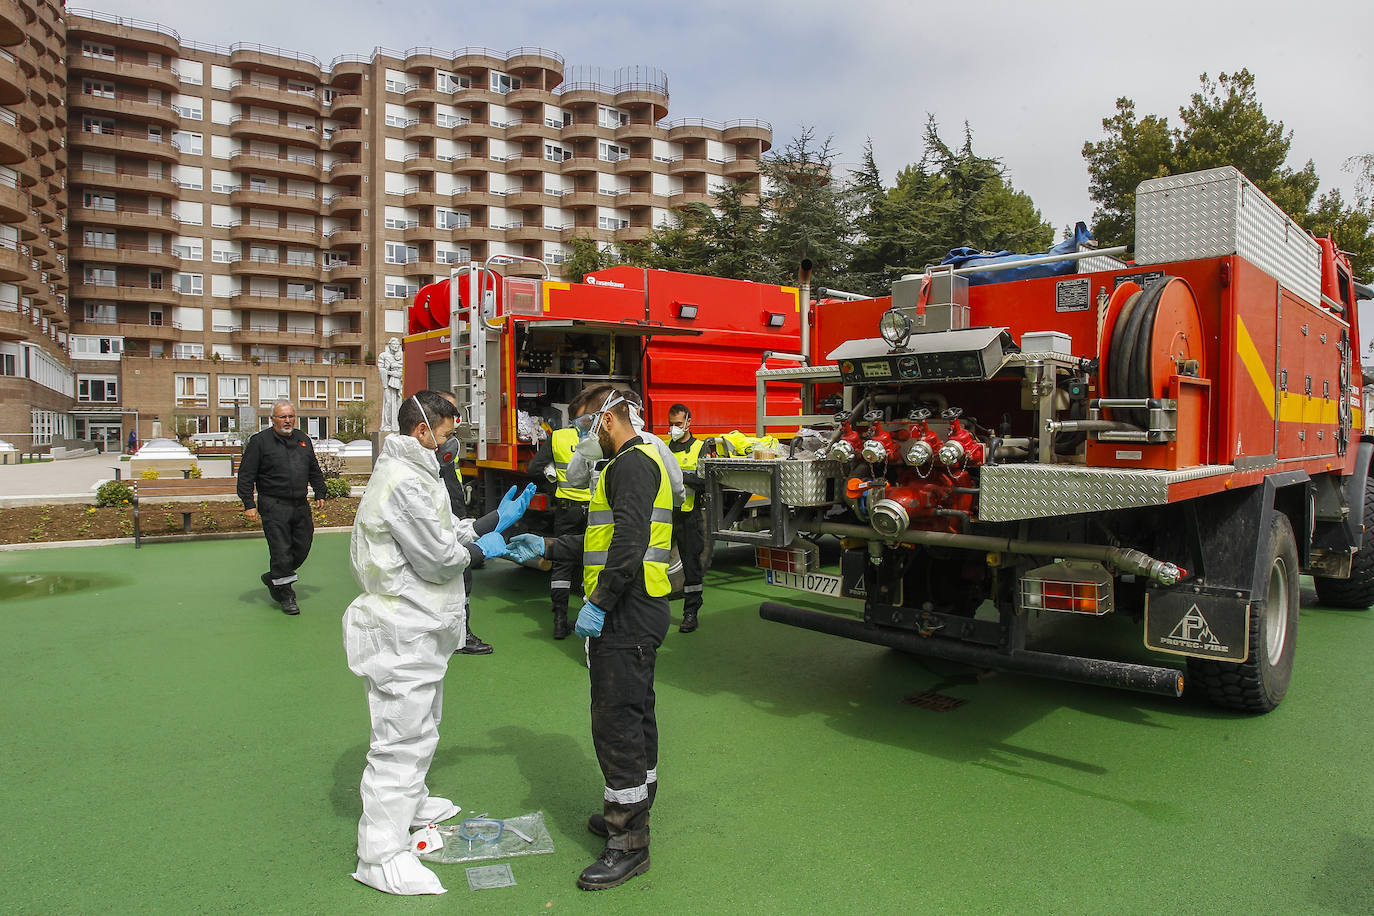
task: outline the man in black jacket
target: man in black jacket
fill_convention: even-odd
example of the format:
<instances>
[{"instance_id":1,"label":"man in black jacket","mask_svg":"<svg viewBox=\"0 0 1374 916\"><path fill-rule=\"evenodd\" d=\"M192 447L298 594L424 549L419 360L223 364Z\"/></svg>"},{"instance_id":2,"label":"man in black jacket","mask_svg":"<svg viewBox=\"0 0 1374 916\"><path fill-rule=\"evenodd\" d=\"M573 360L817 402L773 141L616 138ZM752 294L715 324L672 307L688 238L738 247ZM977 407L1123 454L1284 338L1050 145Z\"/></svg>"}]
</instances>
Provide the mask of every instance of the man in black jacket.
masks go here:
<instances>
[{"instance_id":1,"label":"man in black jacket","mask_svg":"<svg viewBox=\"0 0 1374 916\"><path fill-rule=\"evenodd\" d=\"M456 455L452 461L439 460L440 478L444 483L449 496L451 511L454 517L461 520L468 517L468 507L463 484L457 467L458 461ZM471 627L471 609L470 600L473 588L472 569L481 567L484 563L479 559L465 569L463 574L465 594L467 598L466 611L466 622L467 630L464 644L457 649L455 654L478 655L491 654L495 649L474 634ZM451 392L440 392L441 396L457 407L456 397Z\"/></svg>"},{"instance_id":2,"label":"man in black jacket","mask_svg":"<svg viewBox=\"0 0 1374 916\"><path fill-rule=\"evenodd\" d=\"M297 428L294 408L290 400L282 399L274 403L270 428L253 435L245 448L239 470L237 490L248 518L255 521L260 518L269 549L270 569L260 577L285 614L295 615L300 612L292 584L298 579L297 570L306 561L313 539L313 521L307 488L314 488L316 509L323 509L326 490L323 476L310 439Z\"/></svg>"}]
</instances>

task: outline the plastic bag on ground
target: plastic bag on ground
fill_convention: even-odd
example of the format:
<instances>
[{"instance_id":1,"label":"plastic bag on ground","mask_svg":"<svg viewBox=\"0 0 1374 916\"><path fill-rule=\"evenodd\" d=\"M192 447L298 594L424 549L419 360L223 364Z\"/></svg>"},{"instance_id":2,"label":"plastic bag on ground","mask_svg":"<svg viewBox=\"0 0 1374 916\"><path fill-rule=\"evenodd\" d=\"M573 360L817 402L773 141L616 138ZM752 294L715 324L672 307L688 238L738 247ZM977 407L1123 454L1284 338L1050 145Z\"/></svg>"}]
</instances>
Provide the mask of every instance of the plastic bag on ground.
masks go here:
<instances>
[{"instance_id":1,"label":"plastic bag on ground","mask_svg":"<svg viewBox=\"0 0 1374 916\"><path fill-rule=\"evenodd\" d=\"M443 842L442 848L421 856L423 861L444 864L554 852L554 843L545 824L542 811L503 820L504 827L499 838L492 840L479 839L467 840L459 836L460 824L444 824L437 827ZM530 838L532 842L526 842L519 832Z\"/></svg>"}]
</instances>

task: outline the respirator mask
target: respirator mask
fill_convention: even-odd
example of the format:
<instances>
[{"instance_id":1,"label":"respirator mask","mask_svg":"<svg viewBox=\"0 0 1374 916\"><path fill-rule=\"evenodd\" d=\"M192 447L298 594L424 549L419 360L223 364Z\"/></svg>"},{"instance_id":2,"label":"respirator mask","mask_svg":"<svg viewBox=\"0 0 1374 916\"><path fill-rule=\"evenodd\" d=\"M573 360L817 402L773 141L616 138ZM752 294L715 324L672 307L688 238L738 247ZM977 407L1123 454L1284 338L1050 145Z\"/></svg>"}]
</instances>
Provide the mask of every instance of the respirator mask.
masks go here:
<instances>
[{"instance_id":1,"label":"respirator mask","mask_svg":"<svg viewBox=\"0 0 1374 916\"><path fill-rule=\"evenodd\" d=\"M673 441L677 441L683 438L686 434L686 430L683 426L670 426L670 436Z\"/></svg>"},{"instance_id":2,"label":"respirator mask","mask_svg":"<svg viewBox=\"0 0 1374 916\"><path fill-rule=\"evenodd\" d=\"M447 439L436 447L435 453L440 463L452 462L462 451L462 441L452 432ZM435 429L417 396L412 395L412 399L420 410L425 422L429 427L433 436Z\"/></svg>"}]
</instances>

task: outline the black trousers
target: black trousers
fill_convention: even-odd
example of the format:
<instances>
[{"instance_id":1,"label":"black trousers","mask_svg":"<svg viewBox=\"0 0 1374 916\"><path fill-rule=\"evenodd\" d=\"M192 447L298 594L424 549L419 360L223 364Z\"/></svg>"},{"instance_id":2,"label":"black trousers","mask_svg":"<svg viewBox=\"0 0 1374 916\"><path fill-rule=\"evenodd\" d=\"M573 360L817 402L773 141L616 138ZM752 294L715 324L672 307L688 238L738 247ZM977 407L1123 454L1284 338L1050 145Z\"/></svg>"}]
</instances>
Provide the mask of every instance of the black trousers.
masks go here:
<instances>
[{"instance_id":1,"label":"black trousers","mask_svg":"<svg viewBox=\"0 0 1374 916\"><path fill-rule=\"evenodd\" d=\"M673 510L673 534L676 541L684 575L684 612L699 610L703 603L702 583L703 577L702 556L705 544L704 521L699 497L692 511Z\"/></svg>"},{"instance_id":2,"label":"black trousers","mask_svg":"<svg viewBox=\"0 0 1374 916\"><path fill-rule=\"evenodd\" d=\"M551 561L550 590L553 611L567 612L570 593L575 586L580 586L582 574L580 553L575 560ZM554 520L554 537L585 531L588 519L588 503L558 498L555 503Z\"/></svg>"},{"instance_id":3,"label":"black trousers","mask_svg":"<svg viewBox=\"0 0 1374 916\"><path fill-rule=\"evenodd\" d=\"M275 585L287 585L297 580L296 572L308 557L313 539L313 519L308 498L285 499L259 494L257 504L270 557L269 575Z\"/></svg>"},{"instance_id":4,"label":"black trousers","mask_svg":"<svg viewBox=\"0 0 1374 916\"><path fill-rule=\"evenodd\" d=\"M605 782L603 812L608 830L607 848L629 850L647 847L650 839L649 818L657 787L658 732L655 711L654 674L657 648L651 644L628 646L607 646L602 639L592 638L589 647L591 694L591 724L594 747Z\"/></svg>"}]
</instances>

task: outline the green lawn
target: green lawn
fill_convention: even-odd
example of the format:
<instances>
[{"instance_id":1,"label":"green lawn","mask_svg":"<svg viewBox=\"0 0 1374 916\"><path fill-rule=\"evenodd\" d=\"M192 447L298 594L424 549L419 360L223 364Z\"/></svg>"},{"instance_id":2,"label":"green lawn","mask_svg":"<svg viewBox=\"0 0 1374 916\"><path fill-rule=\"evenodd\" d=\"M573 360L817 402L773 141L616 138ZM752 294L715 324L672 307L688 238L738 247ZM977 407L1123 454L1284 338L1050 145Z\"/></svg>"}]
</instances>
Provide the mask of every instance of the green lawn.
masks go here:
<instances>
[{"instance_id":1,"label":"green lawn","mask_svg":"<svg viewBox=\"0 0 1374 916\"><path fill-rule=\"evenodd\" d=\"M760 621L755 610L767 591L730 551L708 576L702 629L688 637L672 632L659 660L658 691L662 746L652 871L613 891L578 892L573 880L601 847L583 823L600 802L601 781L591 748L581 641L552 642L543 577L499 561L477 575L474 630L497 647L494 656L456 658L449 672L442 742L428 783L472 812L508 816L543 810L557 852L509 860L518 886L471 892L461 865L435 866L450 894L400 902L351 881L358 788L368 733L363 687L344 665L339 619L353 592L345 534L320 535L298 591L303 615L289 619L269 605L258 579L266 554L260 539L0 553L0 575L47 574L64 577L57 593L36 595L11 581L1 597L5 723L0 841L4 913L379 913L472 910L495 913L1366 913L1374 911L1374 665L1374 613L1303 609L1293 690L1272 715L1239 718L1196 704L964 669ZM928 689L968 701L953 712L930 712L900 701Z\"/></svg>"}]
</instances>

